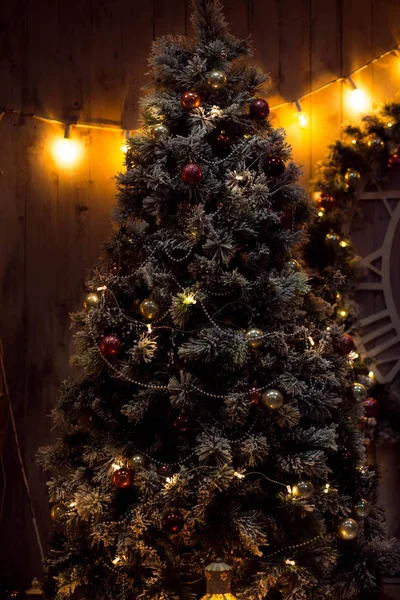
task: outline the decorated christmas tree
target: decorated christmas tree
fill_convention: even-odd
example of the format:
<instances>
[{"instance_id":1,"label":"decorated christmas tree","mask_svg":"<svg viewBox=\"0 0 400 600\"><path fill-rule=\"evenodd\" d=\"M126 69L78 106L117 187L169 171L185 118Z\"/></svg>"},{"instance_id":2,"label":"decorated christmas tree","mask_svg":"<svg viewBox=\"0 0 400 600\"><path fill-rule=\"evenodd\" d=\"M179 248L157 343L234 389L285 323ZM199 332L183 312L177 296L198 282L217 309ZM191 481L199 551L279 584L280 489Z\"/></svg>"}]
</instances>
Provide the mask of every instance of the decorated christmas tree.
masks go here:
<instances>
[{"instance_id":1,"label":"decorated christmas tree","mask_svg":"<svg viewBox=\"0 0 400 600\"><path fill-rule=\"evenodd\" d=\"M271 127L268 104L260 96L266 77L249 64L249 43L230 36L218 0L193 0L193 21L198 38L169 37L156 41L150 59L153 87L142 103L142 130L130 140L125 172L118 178L119 200L112 216L117 226L90 280L83 310L73 318L77 327L75 364L83 372L80 380L65 382L53 414L60 435L56 444L41 451L42 466L54 473L49 486L54 533L46 565L49 593L59 599L193 599L205 593L204 569L207 583L206 598L232 598L232 593L243 599L348 599L376 597L383 577L397 564L398 547L386 539L382 513L375 505L375 475L365 464L365 450L358 426L367 390L352 378L353 339L328 320L330 306L314 294L297 257L313 207L298 182L299 170L291 161L283 130Z\"/></svg>"}]
</instances>

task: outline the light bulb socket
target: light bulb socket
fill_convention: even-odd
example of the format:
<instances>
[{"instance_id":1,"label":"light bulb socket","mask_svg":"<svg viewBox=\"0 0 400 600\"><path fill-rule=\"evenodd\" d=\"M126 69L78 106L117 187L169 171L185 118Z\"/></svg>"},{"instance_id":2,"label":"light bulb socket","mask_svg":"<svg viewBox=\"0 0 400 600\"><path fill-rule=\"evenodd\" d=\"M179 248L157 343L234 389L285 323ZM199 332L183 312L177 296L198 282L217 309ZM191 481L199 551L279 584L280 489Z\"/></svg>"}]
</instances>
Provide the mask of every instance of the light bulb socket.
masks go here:
<instances>
[{"instance_id":1,"label":"light bulb socket","mask_svg":"<svg viewBox=\"0 0 400 600\"><path fill-rule=\"evenodd\" d=\"M356 90L357 88L357 86L354 81L352 77L351 76L347 76L345 79L345 81L349 87L353 90Z\"/></svg>"},{"instance_id":2,"label":"light bulb socket","mask_svg":"<svg viewBox=\"0 0 400 600\"><path fill-rule=\"evenodd\" d=\"M302 108L299 100L295 100L297 101L294 101L294 106L295 104L296 109L298 112L302 112Z\"/></svg>"},{"instance_id":3,"label":"light bulb socket","mask_svg":"<svg viewBox=\"0 0 400 600\"><path fill-rule=\"evenodd\" d=\"M64 139L69 139L70 137L70 124L66 124L65 126L64 133Z\"/></svg>"}]
</instances>

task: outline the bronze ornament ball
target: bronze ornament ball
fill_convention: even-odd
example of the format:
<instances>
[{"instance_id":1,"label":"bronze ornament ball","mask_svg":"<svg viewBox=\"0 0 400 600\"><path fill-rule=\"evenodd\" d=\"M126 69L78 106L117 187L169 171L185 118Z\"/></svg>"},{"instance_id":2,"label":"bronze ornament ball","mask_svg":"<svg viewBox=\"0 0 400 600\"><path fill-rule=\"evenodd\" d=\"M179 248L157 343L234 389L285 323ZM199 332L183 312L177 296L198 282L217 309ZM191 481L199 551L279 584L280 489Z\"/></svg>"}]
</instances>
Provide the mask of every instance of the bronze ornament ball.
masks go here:
<instances>
[{"instance_id":1,"label":"bronze ornament ball","mask_svg":"<svg viewBox=\"0 0 400 600\"><path fill-rule=\"evenodd\" d=\"M351 169L347 169L346 173L345 174L345 180L350 183L354 183L358 181L361 177L361 174L357 171Z\"/></svg>"},{"instance_id":2,"label":"bronze ornament ball","mask_svg":"<svg viewBox=\"0 0 400 600\"><path fill-rule=\"evenodd\" d=\"M339 535L342 539L347 541L352 540L358 536L359 530L359 525L354 519L350 518L345 518L339 523L338 530Z\"/></svg>"},{"instance_id":3,"label":"bronze ornament ball","mask_svg":"<svg viewBox=\"0 0 400 600\"><path fill-rule=\"evenodd\" d=\"M181 106L186 109L191 110L197 108L201 106L201 99L200 95L196 92L191 90L184 92L181 97Z\"/></svg>"},{"instance_id":4,"label":"bronze ornament ball","mask_svg":"<svg viewBox=\"0 0 400 600\"><path fill-rule=\"evenodd\" d=\"M174 422L174 426L179 432L184 433L188 430L190 424L190 420L188 416L181 414L183 415L178 415Z\"/></svg>"},{"instance_id":5,"label":"bronze ornament ball","mask_svg":"<svg viewBox=\"0 0 400 600\"><path fill-rule=\"evenodd\" d=\"M247 341L248 345L253 348L257 348L261 346L263 343L263 331L260 329L256 327L252 327L247 330L245 334Z\"/></svg>"},{"instance_id":6,"label":"bronze ornament ball","mask_svg":"<svg viewBox=\"0 0 400 600\"><path fill-rule=\"evenodd\" d=\"M116 356L120 353L122 347L122 343L118 336L113 334L105 336L101 341L100 344L100 350L103 355L108 358L112 358Z\"/></svg>"},{"instance_id":7,"label":"bronze ornament ball","mask_svg":"<svg viewBox=\"0 0 400 600\"><path fill-rule=\"evenodd\" d=\"M276 178L282 175L285 171L285 164L282 158L278 156L268 156L264 162L264 170L267 176Z\"/></svg>"},{"instance_id":8,"label":"bronze ornament ball","mask_svg":"<svg viewBox=\"0 0 400 600\"><path fill-rule=\"evenodd\" d=\"M325 239L326 244L331 247L338 247L340 242L340 237L336 232L332 231L331 231L326 234Z\"/></svg>"},{"instance_id":9,"label":"bronze ornament ball","mask_svg":"<svg viewBox=\"0 0 400 600\"><path fill-rule=\"evenodd\" d=\"M52 506L50 513L51 520L55 523L62 523L66 519L68 511L68 507L65 505L61 503L57 503Z\"/></svg>"},{"instance_id":10,"label":"bronze ornament ball","mask_svg":"<svg viewBox=\"0 0 400 600\"><path fill-rule=\"evenodd\" d=\"M268 116L270 112L269 104L266 100L259 98L261 99L255 99L251 101L249 109L249 113L251 117L256 120L265 120Z\"/></svg>"},{"instance_id":11,"label":"bronze ornament ball","mask_svg":"<svg viewBox=\"0 0 400 600\"><path fill-rule=\"evenodd\" d=\"M372 507L371 503L367 500L363 498L362 498L355 504L354 509L354 513L358 518L362 519L366 518L370 515L372 508Z\"/></svg>"},{"instance_id":12,"label":"bronze ornament ball","mask_svg":"<svg viewBox=\"0 0 400 600\"><path fill-rule=\"evenodd\" d=\"M162 137L166 137L170 135L170 131L169 127L163 124L157 124L152 127L151 132L152 136L154 139L158 139Z\"/></svg>"},{"instance_id":13,"label":"bronze ornament ball","mask_svg":"<svg viewBox=\"0 0 400 600\"><path fill-rule=\"evenodd\" d=\"M145 298L141 303L139 308L141 316L148 321L152 321L158 317L160 313L160 307L158 303L152 298Z\"/></svg>"},{"instance_id":14,"label":"bronze ornament ball","mask_svg":"<svg viewBox=\"0 0 400 600\"><path fill-rule=\"evenodd\" d=\"M217 90L221 89L225 87L227 82L227 78L225 74L221 71L217 70L212 70L214 71L210 71L207 75L207 82L208 86L214 90Z\"/></svg>"},{"instance_id":15,"label":"bronze ornament ball","mask_svg":"<svg viewBox=\"0 0 400 600\"><path fill-rule=\"evenodd\" d=\"M284 400L283 394L279 390L275 389L269 389L264 391L261 397L261 404L266 408L270 410L276 410L282 407Z\"/></svg>"},{"instance_id":16,"label":"bronze ornament ball","mask_svg":"<svg viewBox=\"0 0 400 600\"><path fill-rule=\"evenodd\" d=\"M365 400L367 397L367 391L366 387L362 384L358 382L354 382L351 387L350 389L353 397L357 402L361 402Z\"/></svg>"},{"instance_id":17,"label":"bronze ornament ball","mask_svg":"<svg viewBox=\"0 0 400 600\"><path fill-rule=\"evenodd\" d=\"M92 309L96 307L99 303L100 301L100 296L96 293L93 292L89 293L85 296L83 306L85 311L87 312Z\"/></svg>"},{"instance_id":18,"label":"bronze ornament ball","mask_svg":"<svg viewBox=\"0 0 400 600\"><path fill-rule=\"evenodd\" d=\"M298 272L302 271L302 267L300 263L295 259L293 258L289 258L289 259L285 261L284 266L285 268L294 272Z\"/></svg>"},{"instance_id":19,"label":"bronze ornament ball","mask_svg":"<svg viewBox=\"0 0 400 600\"><path fill-rule=\"evenodd\" d=\"M203 176L201 168L198 164L194 163L188 163L182 168L180 173L180 177L186 184L190 185L194 185L200 182Z\"/></svg>"},{"instance_id":20,"label":"bronze ornament ball","mask_svg":"<svg viewBox=\"0 0 400 600\"><path fill-rule=\"evenodd\" d=\"M311 481L307 480L299 480L296 484L292 486L292 494L295 498L304 499L310 499L314 492L314 487Z\"/></svg>"},{"instance_id":21,"label":"bronze ornament ball","mask_svg":"<svg viewBox=\"0 0 400 600\"><path fill-rule=\"evenodd\" d=\"M344 356L355 350L355 344L353 339L349 334L344 334L341 338L333 343L334 348L338 354Z\"/></svg>"},{"instance_id":22,"label":"bronze ornament ball","mask_svg":"<svg viewBox=\"0 0 400 600\"><path fill-rule=\"evenodd\" d=\"M133 470L123 467L116 470L113 474L112 481L115 488L120 489L124 489L133 486Z\"/></svg>"},{"instance_id":23,"label":"bronze ornament ball","mask_svg":"<svg viewBox=\"0 0 400 600\"><path fill-rule=\"evenodd\" d=\"M179 510L171 510L165 514L162 520L162 526L165 531L170 534L176 534L180 532L183 528L184 524L184 520L183 516Z\"/></svg>"}]
</instances>

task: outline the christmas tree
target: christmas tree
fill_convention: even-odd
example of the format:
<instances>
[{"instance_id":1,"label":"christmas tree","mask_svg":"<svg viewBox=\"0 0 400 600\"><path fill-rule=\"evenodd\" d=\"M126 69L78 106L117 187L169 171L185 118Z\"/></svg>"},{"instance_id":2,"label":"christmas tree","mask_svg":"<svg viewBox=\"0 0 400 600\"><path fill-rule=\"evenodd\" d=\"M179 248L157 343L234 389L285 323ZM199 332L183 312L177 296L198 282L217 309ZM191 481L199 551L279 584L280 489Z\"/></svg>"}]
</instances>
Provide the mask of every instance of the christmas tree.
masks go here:
<instances>
[{"instance_id":1,"label":"christmas tree","mask_svg":"<svg viewBox=\"0 0 400 600\"><path fill-rule=\"evenodd\" d=\"M130 139L125 172L118 177L119 200L113 216L117 226L90 281L83 311L73 317L77 326L75 363L82 371L81 380L64 384L53 415L60 434L56 444L41 451L41 464L55 474L49 485L54 525L52 548L46 562L49 590L57 598L92 599L104 598L193 599L205 592L203 573L206 567L207 597L230 597L230 577L237 597L302 600L376 597L383 577L397 564L398 547L386 540L382 512L374 505L375 475L365 464L364 444L358 429L366 389L352 378L353 339L327 318L331 307L313 293L296 253L303 242L313 207L298 182L299 170L291 161L283 130L271 127L268 104L259 96L266 77L249 64L250 44L230 36L218 0L193 0L193 21L198 38L167 37L155 42L150 61L154 89L142 100L142 131Z\"/></svg>"}]
</instances>

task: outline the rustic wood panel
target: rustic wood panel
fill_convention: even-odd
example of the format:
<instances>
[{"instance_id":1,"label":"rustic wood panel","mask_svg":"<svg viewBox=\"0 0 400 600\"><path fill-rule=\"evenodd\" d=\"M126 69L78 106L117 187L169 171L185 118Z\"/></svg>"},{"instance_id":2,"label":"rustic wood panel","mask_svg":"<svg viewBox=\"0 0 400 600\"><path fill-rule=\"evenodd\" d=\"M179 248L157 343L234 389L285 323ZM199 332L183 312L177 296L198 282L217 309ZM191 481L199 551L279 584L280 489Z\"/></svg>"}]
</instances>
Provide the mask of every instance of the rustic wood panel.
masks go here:
<instances>
[{"instance_id":1,"label":"rustic wood panel","mask_svg":"<svg viewBox=\"0 0 400 600\"><path fill-rule=\"evenodd\" d=\"M62 134L62 127L14 117L5 117L0 124L0 236L3 242L0 269L1 336L5 342L8 370L39 526L45 541L49 527L44 477L32 462L37 447L51 438L49 413L60 382L69 372L68 361L71 348L68 313L80 307L86 270L92 266L110 229L109 212L115 197L114 173L122 169L122 156L119 150L122 133L74 128L71 135L83 145L83 158L73 170L58 169L51 154L51 143ZM189 0L155 0L145 3L110 0L12 0L0 6L0 105L64 119L102 120L105 124L116 121L127 129L136 127L138 120L138 100L147 78L147 58L154 35L190 33ZM224 0L227 17L236 36L252 35L256 51L255 61L271 74L273 83L268 96L271 104L292 100L320 85L359 66L400 39L400 5L398 0L345 0L279 0ZM310 119L310 128L300 130L293 105L273 113L274 124L285 126L297 162L304 165L304 183L312 175L315 162L325 154L327 144L340 134L341 122L351 116L343 100L340 83L302 103ZM9 581L22 580L24 587L41 569L24 491L9 436L5 455L9 480L6 515L0 534L9 543L0 545L0 557ZM372 94L375 104L397 92L400 81L400 68L394 69L397 59L392 57L363 72L356 80Z\"/></svg>"}]
</instances>

